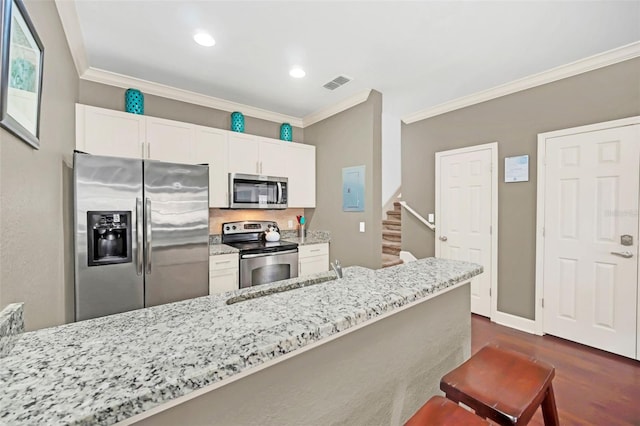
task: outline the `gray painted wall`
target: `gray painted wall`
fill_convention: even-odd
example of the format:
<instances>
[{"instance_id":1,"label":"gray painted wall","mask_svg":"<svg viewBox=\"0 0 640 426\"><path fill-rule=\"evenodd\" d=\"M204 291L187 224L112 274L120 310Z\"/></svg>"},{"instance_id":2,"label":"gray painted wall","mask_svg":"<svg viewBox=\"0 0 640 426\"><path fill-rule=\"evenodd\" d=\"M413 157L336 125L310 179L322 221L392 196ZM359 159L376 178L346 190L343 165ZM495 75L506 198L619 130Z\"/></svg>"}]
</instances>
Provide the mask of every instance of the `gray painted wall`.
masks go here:
<instances>
[{"instance_id":1,"label":"gray painted wall","mask_svg":"<svg viewBox=\"0 0 640 426\"><path fill-rule=\"evenodd\" d=\"M71 203L71 172L63 160L73 151L75 138L75 103L78 96L78 79L57 12L53 1L25 0L26 7L45 48L40 126L41 132L41 150L35 150L3 129L0 130L0 308L12 302L25 302L25 323L28 330L65 323L73 317L73 283L71 227L72 219L69 207Z\"/></svg>"},{"instance_id":2,"label":"gray painted wall","mask_svg":"<svg viewBox=\"0 0 640 426\"><path fill-rule=\"evenodd\" d=\"M537 134L549 131L640 115L640 59L634 59L455 111L407 125L402 125L402 197L423 216L435 210L435 152L497 141L499 154L499 175L498 310L534 320L536 198ZM402 247L420 258L434 255L434 234L410 215L402 215ZM504 158L523 154L530 155L530 181L525 183L504 183Z\"/></svg>"},{"instance_id":3,"label":"gray painted wall","mask_svg":"<svg viewBox=\"0 0 640 426\"><path fill-rule=\"evenodd\" d=\"M339 259L343 265L358 265L378 269L381 265L382 218L381 199L381 142L382 94L373 90L367 101L315 124L305 128L305 142L316 146L316 171L317 175L316 196L316 209L306 209L305 214L309 219L309 229L331 230L330 259ZM365 212L342 212L342 167L365 165ZM365 233L359 233L359 225L361 221L365 222Z\"/></svg>"},{"instance_id":4,"label":"gray painted wall","mask_svg":"<svg viewBox=\"0 0 640 426\"><path fill-rule=\"evenodd\" d=\"M230 116L229 112L146 94L144 94L144 111L145 115L185 122L222 129L230 129ZM79 103L99 107L122 111L124 111L124 94L126 89L88 81L80 80ZM280 137L280 123L245 116L245 133L277 139ZM304 142L304 130L293 126L293 140L300 143Z\"/></svg>"}]
</instances>

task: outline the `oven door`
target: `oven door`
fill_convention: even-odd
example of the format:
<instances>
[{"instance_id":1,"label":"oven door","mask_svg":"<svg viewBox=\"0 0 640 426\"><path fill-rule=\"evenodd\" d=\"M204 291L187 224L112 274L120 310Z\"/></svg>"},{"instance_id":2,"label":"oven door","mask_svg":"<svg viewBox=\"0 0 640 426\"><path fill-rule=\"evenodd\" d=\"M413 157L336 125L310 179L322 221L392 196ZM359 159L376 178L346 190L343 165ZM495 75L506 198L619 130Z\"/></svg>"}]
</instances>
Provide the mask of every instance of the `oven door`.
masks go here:
<instances>
[{"instance_id":1,"label":"oven door","mask_svg":"<svg viewBox=\"0 0 640 426\"><path fill-rule=\"evenodd\" d=\"M298 276L298 249L284 251L241 255L240 262L240 288L244 288L286 279Z\"/></svg>"}]
</instances>

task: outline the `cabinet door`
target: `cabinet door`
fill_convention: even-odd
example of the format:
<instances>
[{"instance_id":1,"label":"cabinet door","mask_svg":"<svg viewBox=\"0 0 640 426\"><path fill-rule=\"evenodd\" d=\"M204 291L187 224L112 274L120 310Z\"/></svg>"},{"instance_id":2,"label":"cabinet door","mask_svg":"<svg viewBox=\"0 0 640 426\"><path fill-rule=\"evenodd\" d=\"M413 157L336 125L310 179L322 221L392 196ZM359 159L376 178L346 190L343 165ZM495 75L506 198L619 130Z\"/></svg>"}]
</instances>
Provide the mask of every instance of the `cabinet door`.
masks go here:
<instances>
[{"instance_id":1,"label":"cabinet door","mask_svg":"<svg viewBox=\"0 0 640 426\"><path fill-rule=\"evenodd\" d=\"M196 126L193 150L193 162L197 164L209 164L209 207L228 207L228 152L227 131L200 126Z\"/></svg>"},{"instance_id":2,"label":"cabinet door","mask_svg":"<svg viewBox=\"0 0 640 426\"><path fill-rule=\"evenodd\" d=\"M233 132L228 132L229 164L229 172L234 173L259 174L259 160L260 156L259 143L256 136Z\"/></svg>"},{"instance_id":3,"label":"cabinet door","mask_svg":"<svg viewBox=\"0 0 640 426\"><path fill-rule=\"evenodd\" d=\"M288 161L286 155L288 142L265 138L259 138L260 150L259 174L269 176L276 176L281 177L286 176L286 165Z\"/></svg>"},{"instance_id":4,"label":"cabinet door","mask_svg":"<svg viewBox=\"0 0 640 426\"><path fill-rule=\"evenodd\" d=\"M156 118L147 118L146 127L146 135L147 149L146 158L156 160L177 163L192 163L192 151L194 136L194 125L186 123Z\"/></svg>"},{"instance_id":5,"label":"cabinet door","mask_svg":"<svg viewBox=\"0 0 640 426\"><path fill-rule=\"evenodd\" d=\"M321 272L325 272L329 270L329 264L328 255L323 255L319 256L316 256L299 259L299 276L302 276Z\"/></svg>"},{"instance_id":6,"label":"cabinet door","mask_svg":"<svg viewBox=\"0 0 640 426\"><path fill-rule=\"evenodd\" d=\"M76 105L76 149L96 155L104 155L131 158L142 158L143 144L145 132L145 117L140 115L77 104Z\"/></svg>"},{"instance_id":7,"label":"cabinet door","mask_svg":"<svg viewBox=\"0 0 640 426\"><path fill-rule=\"evenodd\" d=\"M218 255L210 256L209 263L209 286L210 294L215 294L227 291L239 290L239 276L238 278L239 259L238 254L224 254Z\"/></svg>"},{"instance_id":8,"label":"cabinet door","mask_svg":"<svg viewBox=\"0 0 640 426\"><path fill-rule=\"evenodd\" d=\"M229 291L234 291L239 289L238 270L237 268L233 269L229 269L214 271L210 272L209 283L209 290L211 295Z\"/></svg>"},{"instance_id":9,"label":"cabinet door","mask_svg":"<svg viewBox=\"0 0 640 426\"><path fill-rule=\"evenodd\" d=\"M288 206L293 208L304 207L316 207L316 177L315 148L314 146L299 144L291 144L286 151L286 155L287 175L289 184L288 189Z\"/></svg>"}]
</instances>

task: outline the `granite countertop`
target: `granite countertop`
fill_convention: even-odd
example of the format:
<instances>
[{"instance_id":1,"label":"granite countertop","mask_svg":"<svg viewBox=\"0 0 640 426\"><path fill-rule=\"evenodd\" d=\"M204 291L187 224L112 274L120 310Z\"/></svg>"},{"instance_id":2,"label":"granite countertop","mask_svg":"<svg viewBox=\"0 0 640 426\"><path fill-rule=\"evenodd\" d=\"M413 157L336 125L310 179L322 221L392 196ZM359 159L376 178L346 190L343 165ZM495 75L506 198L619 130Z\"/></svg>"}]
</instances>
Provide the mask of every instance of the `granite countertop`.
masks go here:
<instances>
[{"instance_id":1,"label":"granite countertop","mask_svg":"<svg viewBox=\"0 0 640 426\"><path fill-rule=\"evenodd\" d=\"M300 282L326 279L329 272L272 283L247 289L173 303L22 334L12 350L0 363L0 424L112 424L208 385L222 380L388 312L462 282L482 272L482 266L465 262L429 258L376 271L360 267L344 268L344 278L301 287ZM227 300L244 296L243 300L228 305ZM256 291L274 294L251 298ZM284 285L288 291L279 292Z\"/></svg>"},{"instance_id":2,"label":"granite countertop","mask_svg":"<svg viewBox=\"0 0 640 426\"><path fill-rule=\"evenodd\" d=\"M281 240L294 242L300 245L306 245L326 243L330 242L330 231L315 231L307 230L307 236L303 239L299 239L297 230L281 230ZM210 250L209 255L211 256L223 254L237 253L240 251L233 247L221 243L221 237L219 234L210 235Z\"/></svg>"},{"instance_id":3,"label":"granite countertop","mask_svg":"<svg viewBox=\"0 0 640 426\"><path fill-rule=\"evenodd\" d=\"M212 256L218 255L225 254L239 253L239 250L233 247L220 243L210 243L209 248L209 255Z\"/></svg>"},{"instance_id":4,"label":"granite countertop","mask_svg":"<svg viewBox=\"0 0 640 426\"><path fill-rule=\"evenodd\" d=\"M25 304L21 303L14 303L6 306L0 313L0 358L6 356L12 349L24 330L23 308Z\"/></svg>"},{"instance_id":5,"label":"granite countertop","mask_svg":"<svg viewBox=\"0 0 640 426\"><path fill-rule=\"evenodd\" d=\"M298 237L298 230L281 230L281 240L284 240L294 242L300 245L309 245L316 244L329 243L331 239L329 231L315 231L307 230L307 234L303 240Z\"/></svg>"}]
</instances>

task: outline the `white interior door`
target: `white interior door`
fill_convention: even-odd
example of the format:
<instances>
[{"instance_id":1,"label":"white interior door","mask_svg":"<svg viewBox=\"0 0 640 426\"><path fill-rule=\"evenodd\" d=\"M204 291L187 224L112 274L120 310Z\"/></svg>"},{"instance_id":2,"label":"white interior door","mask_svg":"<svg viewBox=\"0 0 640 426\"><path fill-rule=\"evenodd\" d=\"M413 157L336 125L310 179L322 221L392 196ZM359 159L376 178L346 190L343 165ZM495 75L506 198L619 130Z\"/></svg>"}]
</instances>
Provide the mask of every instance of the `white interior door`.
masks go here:
<instances>
[{"instance_id":1,"label":"white interior door","mask_svg":"<svg viewBox=\"0 0 640 426\"><path fill-rule=\"evenodd\" d=\"M491 292L493 272L492 232L493 208L493 184L492 161L493 155L491 147L482 147L436 153L437 171L436 220L436 257L468 261L483 265L485 272L471 280L471 311L476 314L491 317Z\"/></svg>"},{"instance_id":2,"label":"white interior door","mask_svg":"<svg viewBox=\"0 0 640 426\"><path fill-rule=\"evenodd\" d=\"M640 150L640 126L636 125L556 137L546 140L544 235L544 332L622 355L636 358L636 340L638 269L638 205Z\"/></svg>"}]
</instances>

